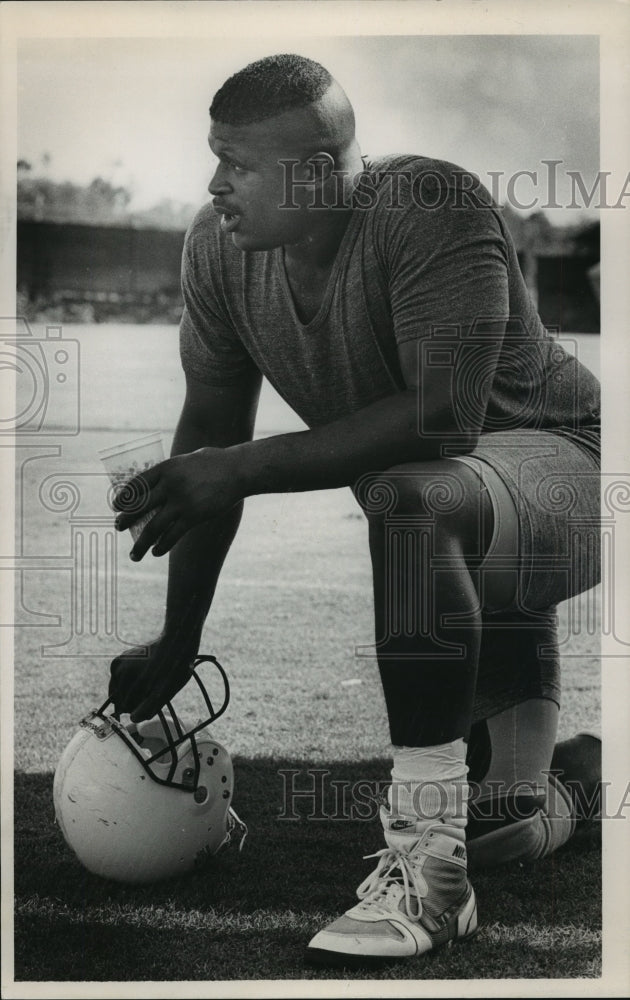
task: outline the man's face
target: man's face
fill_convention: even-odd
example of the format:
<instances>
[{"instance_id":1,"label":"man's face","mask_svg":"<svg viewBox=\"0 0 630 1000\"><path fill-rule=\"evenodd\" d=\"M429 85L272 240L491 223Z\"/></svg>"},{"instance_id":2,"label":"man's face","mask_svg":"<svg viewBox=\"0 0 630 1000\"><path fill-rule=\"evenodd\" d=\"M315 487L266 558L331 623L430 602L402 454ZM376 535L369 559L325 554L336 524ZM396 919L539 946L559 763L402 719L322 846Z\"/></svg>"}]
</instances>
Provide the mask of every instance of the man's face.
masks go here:
<instances>
[{"instance_id":1,"label":"man's face","mask_svg":"<svg viewBox=\"0 0 630 1000\"><path fill-rule=\"evenodd\" d=\"M305 211L280 207L288 200L285 193L285 172L280 159L302 159L305 151L300 135L299 114L291 113L248 125L229 125L212 121L208 144L219 162L208 189L213 198L214 207L222 216L221 224L225 232L230 233L236 247L241 250L265 250L298 242L305 237ZM295 204L304 199L302 190L292 196Z\"/></svg>"}]
</instances>

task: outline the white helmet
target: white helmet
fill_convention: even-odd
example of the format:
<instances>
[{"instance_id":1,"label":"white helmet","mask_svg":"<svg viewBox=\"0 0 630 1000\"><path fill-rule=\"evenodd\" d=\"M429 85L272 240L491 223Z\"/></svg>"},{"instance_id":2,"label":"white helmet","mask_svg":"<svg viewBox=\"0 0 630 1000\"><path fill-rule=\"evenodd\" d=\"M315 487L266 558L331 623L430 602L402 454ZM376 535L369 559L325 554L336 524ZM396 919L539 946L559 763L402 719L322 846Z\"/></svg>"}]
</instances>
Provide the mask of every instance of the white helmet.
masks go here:
<instances>
[{"instance_id":1,"label":"white helmet","mask_svg":"<svg viewBox=\"0 0 630 1000\"><path fill-rule=\"evenodd\" d=\"M239 832L241 847L247 830L230 805L234 785L232 760L226 749L211 737L206 727L224 713L229 700L229 683L224 670L214 657L204 656L196 659L195 667L204 660L216 665L224 685L224 700L218 711L214 710L207 691L193 667L192 674L202 694L209 715L186 733L170 702L155 718L139 724L125 723L107 711L110 700L86 717L61 756L55 773L53 794L56 817L67 843L88 871L120 882L147 883L183 874L230 841L234 829Z\"/></svg>"}]
</instances>

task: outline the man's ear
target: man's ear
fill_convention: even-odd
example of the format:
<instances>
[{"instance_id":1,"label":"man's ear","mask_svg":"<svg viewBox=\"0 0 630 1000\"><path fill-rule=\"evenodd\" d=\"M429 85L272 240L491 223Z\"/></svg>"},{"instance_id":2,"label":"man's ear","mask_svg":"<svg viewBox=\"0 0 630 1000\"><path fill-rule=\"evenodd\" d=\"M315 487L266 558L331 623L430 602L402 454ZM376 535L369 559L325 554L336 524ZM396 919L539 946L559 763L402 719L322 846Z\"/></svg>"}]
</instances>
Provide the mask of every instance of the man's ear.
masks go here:
<instances>
[{"instance_id":1,"label":"man's ear","mask_svg":"<svg viewBox=\"0 0 630 1000\"><path fill-rule=\"evenodd\" d=\"M310 156L305 163L308 179L312 181L316 184L323 184L329 180L334 170L335 166L333 157L327 152L320 151Z\"/></svg>"}]
</instances>

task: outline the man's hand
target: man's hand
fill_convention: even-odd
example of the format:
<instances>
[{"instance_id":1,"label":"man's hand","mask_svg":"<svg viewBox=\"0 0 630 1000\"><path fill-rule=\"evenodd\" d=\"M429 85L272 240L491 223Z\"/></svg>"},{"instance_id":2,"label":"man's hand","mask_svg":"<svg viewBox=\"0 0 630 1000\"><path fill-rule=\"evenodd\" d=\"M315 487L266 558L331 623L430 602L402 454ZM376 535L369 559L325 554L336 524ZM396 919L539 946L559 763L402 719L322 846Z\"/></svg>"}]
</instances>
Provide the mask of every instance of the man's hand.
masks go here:
<instances>
[{"instance_id":1,"label":"man's hand","mask_svg":"<svg viewBox=\"0 0 630 1000\"><path fill-rule=\"evenodd\" d=\"M184 641L177 637L172 638L162 637L144 646L133 647L112 660L109 696L117 713L130 713L133 722L140 722L153 717L189 680L198 650L198 642L189 639Z\"/></svg>"},{"instance_id":2,"label":"man's hand","mask_svg":"<svg viewBox=\"0 0 630 1000\"><path fill-rule=\"evenodd\" d=\"M159 556L168 552L185 533L198 524L219 518L244 498L236 450L219 448L202 448L188 454L181 454L160 463L131 480L120 492L114 502L114 507L120 512L116 520L117 530L123 530L152 510L157 511L140 535L130 554L134 561L141 560L151 546L154 555Z\"/></svg>"}]
</instances>

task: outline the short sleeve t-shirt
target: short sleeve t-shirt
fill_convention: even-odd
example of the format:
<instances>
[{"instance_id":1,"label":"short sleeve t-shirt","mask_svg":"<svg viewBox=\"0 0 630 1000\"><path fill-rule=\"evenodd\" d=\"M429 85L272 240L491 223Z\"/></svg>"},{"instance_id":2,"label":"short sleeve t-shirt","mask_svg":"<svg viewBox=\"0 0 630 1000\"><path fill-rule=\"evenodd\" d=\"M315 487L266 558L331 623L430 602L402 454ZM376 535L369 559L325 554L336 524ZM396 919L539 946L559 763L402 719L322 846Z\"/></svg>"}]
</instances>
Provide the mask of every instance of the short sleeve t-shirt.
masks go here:
<instances>
[{"instance_id":1,"label":"short sleeve t-shirt","mask_svg":"<svg viewBox=\"0 0 630 1000\"><path fill-rule=\"evenodd\" d=\"M416 156L392 156L368 162L355 191L352 213L339 247L320 308L311 322L303 323L298 316L287 279L282 248L242 253L221 230L218 217L209 204L201 209L187 233L182 266L182 284L185 306L180 332L181 357L185 373L210 385L228 384L253 368L258 369L309 427L324 425L405 388L397 353L399 344L417 341L420 382L431 377L431 366L447 364L454 370L462 420L483 401L483 433L522 428L553 429L572 436L588 450L598 452L599 383L593 374L565 351L544 328L524 282L513 242L500 212L481 183L470 184L473 176L453 164ZM488 372L484 339L491 335L501 341L496 367Z\"/></svg>"}]
</instances>

